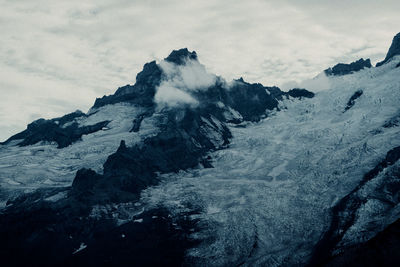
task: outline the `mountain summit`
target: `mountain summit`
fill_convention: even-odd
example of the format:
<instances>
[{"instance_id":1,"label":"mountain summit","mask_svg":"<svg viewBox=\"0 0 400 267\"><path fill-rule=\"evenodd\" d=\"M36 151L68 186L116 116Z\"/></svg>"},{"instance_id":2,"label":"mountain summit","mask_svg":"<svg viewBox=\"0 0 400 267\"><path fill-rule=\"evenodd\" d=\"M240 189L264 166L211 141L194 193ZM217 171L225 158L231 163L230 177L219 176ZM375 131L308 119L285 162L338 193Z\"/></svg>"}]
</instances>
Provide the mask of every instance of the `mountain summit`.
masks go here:
<instances>
[{"instance_id":1,"label":"mountain summit","mask_svg":"<svg viewBox=\"0 0 400 267\"><path fill-rule=\"evenodd\" d=\"M166 61L177 64L178 65L184 65L187 60L197 60L197 55L195 51L191 52L186 48L184 48L177 50L173 50L168 57L164 59Z\"/></svg>"},{"instance_id":2,"label":"mountain summit","mask_svg":"<svg viewBox=\"0 0 400 267\"><path fill-rule=\"evenodd\" d=\"M398 33L393 39L392 43L386 56L384 60L376 64L377 68L378 67L386 63L395 56L398 55L400 55L400 33Z\"/></svg>"}]
</instances>

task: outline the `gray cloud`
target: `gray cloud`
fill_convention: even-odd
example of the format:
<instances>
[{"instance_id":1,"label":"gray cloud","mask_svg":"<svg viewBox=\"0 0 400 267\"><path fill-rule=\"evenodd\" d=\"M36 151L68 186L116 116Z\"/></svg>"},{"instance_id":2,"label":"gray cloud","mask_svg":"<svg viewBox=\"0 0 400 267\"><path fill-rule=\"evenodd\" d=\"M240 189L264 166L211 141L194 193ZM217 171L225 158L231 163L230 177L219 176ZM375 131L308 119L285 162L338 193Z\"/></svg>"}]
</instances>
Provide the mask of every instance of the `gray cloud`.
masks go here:
<instances>
[{"instance_id":1,"label":"gray cloud","mask_svg":"<svg viewBox=\"0 0 400 267\"><path fill-rule=\"evenodd\" d=\"M272 1L254 0L247 1L229 0L192 1L162 0L131 1L125 0L71 1L29 0L14 1L0 0L0 91L2 98L0 106L0 139L4 139L16 132L22 130L35 114L42 117L54 117L79 108L84 110L90 107L95 97L111 93L119 86L134 82L134 78L145 62L155 59L160 61L174 49L185 47L197 51L201 62L206 66L208 71L223 76L228 80L242 76L252 82L261 82L267 85L279 85L292 80L298 82L312 78L322 70L339 62L348 62L361 57L371 57L373 63L383 58L393 36L399 31L400 19L397 13L400 8L399 1L358 1L276 0Z\"/></svg>"}]
</instances>

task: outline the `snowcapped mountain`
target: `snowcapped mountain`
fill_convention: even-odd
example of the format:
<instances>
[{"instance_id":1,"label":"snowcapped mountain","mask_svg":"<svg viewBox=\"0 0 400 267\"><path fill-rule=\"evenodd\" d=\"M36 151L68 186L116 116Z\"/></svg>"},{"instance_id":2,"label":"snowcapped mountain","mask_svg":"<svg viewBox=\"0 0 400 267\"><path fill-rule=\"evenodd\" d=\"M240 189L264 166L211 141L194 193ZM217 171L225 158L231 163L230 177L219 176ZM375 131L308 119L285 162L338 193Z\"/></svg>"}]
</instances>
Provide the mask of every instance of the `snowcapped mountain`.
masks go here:
<instances>
[{"instance_id":1,"label":"snowcapped mountain","mask_svg":"<svg viewBox=\"0 0 400 267\"><path fill-rule=\"evenodd\" d=\"M373 68L369 59L346 64L341 63L324 71L310 82L325 89L314 93L299 87L283 93L279 88L247 83L242 78L230 82L208 72L198 61L197 54L186 49L174 50L164 61L146 63L133 84L120 87L115 94L98 98L87 113L78 111L50 120L40 119L29 124L26 130L10 138L0 146L0 219L1 257L10 265L65 265L174 266L179 265L212 266L299 266L312 265L390 265L399 259L395 249L400 247L399 226L400 216L400 40L398 35L394 38L386 59Z\"/></svg>"}]
</instances>

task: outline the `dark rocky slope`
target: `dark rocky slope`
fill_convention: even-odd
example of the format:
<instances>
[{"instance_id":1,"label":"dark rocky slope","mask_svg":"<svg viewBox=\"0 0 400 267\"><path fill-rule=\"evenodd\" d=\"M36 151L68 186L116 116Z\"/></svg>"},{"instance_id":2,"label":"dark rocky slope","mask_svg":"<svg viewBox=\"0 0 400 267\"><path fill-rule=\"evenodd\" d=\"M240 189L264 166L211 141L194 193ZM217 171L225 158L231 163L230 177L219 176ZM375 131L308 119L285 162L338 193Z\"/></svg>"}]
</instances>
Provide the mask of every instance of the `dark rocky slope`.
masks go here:
<instances>
[{"instance_id":1,"label":"dark rocky slope","mask_svg":"<svg viewBox=\"0 0 400 267\"><path fill-rule=\"evenodd\" d=\"M58 148L63 148L69 146L74 142L80 140L82 136L96 132L107 126L110 121L103 121L93 125L79 127L78 123L76 123L73 119L88 116L80 111L76 111L76 112L68 114L62 117L49 120L39 119L29 124L26 130L11 137L2 144L7 144L14 140L23 140L17 144L23 146L31 145L42 141L51 142L55 142L58 144Z\"/></svg>"},{"instance_id":2,"label":"dark rocky slope","mask_svg":"<svg viewBox=\"0 0 400 267\"><path fill-rule=\"evenodd\" d=\"M324 71L326 75L331 76L338 76L350 74L361 70L365 68L371 68L372 66L369 58L365 60L362 58L357 61L353 62L349 64L340 63L331 68L329 68Z\"/></svg>"},{"instance_id":3,"label":"dark rocky slope","mask_svg":"<svg viewBox=\"0 0 400 267\"><path fill-rule=\"evenodd\" d=\"M400 55L400 33L398 33L393 39L392 43L386 56L384 60L380 62L377 63L376 66L377 67L381 66L391 60L394 56L399 55Z\"/></svg>"},{"instance_id":4,"label":"dark rocky slope","mask_svg":"<svg viewBox=\"0 0 400 267\"><path fill-rule=\"evenodd\" d=\"M363 230L358 240L354 238L351 242L342 240L349 230L356 222L359 211L367 201L374 200L379 201L384 207L382 213L387 214L400 202L400 172L399 168L389 169L393 165L400 159L400 147L395 147L387 153L386 157L374 168L364 175L363 179L358 186L336 204L332 209L332 217L330 227L316 246L309 266L318 266L322 264L327 264L332 257L339 254L344 256L336 256L344 260L351 257L348 251L352 251L352 247L358 247L377 233L383 230L383 223L377 219L368 223L363 235ZM393 244L397 246L400 244L400 238ZM373 186L373 190L364 188ZM361 247L368 248L368 245L361 245ZM380 179L379 175L383 175L383 179Z\"/></svg>"},{"instance_id":5,"label":"dark rocky slope","mask_svg":"<svg viewBox=\"0 0 400 267\"><path fill-rule=\"evenodd\" d=\"M330 259L326 266L342 266L363 267L386 266L398 266L400 259L399 250L400 252L400 220L396 221L374 237L366 242L347 249L342 253Z\"/></svg>"}]
</instances>

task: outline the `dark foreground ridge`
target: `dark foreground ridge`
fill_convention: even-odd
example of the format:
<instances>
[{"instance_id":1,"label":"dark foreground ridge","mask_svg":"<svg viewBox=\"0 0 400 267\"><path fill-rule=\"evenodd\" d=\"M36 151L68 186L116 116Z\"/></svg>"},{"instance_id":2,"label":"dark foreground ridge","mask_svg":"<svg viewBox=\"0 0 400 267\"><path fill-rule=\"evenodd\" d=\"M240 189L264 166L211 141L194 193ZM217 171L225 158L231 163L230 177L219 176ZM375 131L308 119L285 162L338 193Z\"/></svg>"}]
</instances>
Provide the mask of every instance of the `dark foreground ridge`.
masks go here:
<instances>
[{"instance_id":1,"label":"dark foreground ridge","mask_svg":"<svg viewBox=\"0 0 400 267\"><path fill-rule=\"evenodd\" d=\"M366 242L347 249L342 253L332 258L326 265L331 267L338 266L371 267L378 266L397 266L400 261L400 253L399 255L400 247L400 220L398 220L379 233L374 237Z\"/></svg>"},{"instance_id":2,"label":"dark foreground ridge","mask_svg":"<svg viewBox=\"0 0 400 267\"><path fill-rule=\"evenodd\" d=\"M154 61L144 65L143 70L137 75L135 84L121 87L112 95L97 99L92 109L95 113L101 106L123 102L141 107L144 112L133 118L131 131L138 132L143 118L155 115L159 132L154 136L149 137L133 147L128 147L123 139L116 152L110 155L104 164L102 175L90 169L82 169L77 172L71 187L41 189L8 201L7 206L0 214L0 248L2 260L10 266L15 265L66 266L101 265L125 266L133 262L139 266L176 266L191 260L185 256L185 251L196 243L189 238L189 233L197 228L193 221L189 222L187 217L192 213L200 212L202 208L190 207L191 212L177 215L172 218L161 206L141 213L139 221L125 214L126 223L120 224L115 218L118 214L118 209L108 208L127 204L131 209L135 209L134 203L138 201L142 190L159 182L158 174L175 172L192 168L212 168L209 152L227 147L232 136L226 123L240 124L244 121L258 121L268 115L267 110L278 110L278 105L283 96L296 98L313 97L314 94L304 89L295 89L287 93L283 92L278 87L265 87L260 84L250 84L241 79L235 81L231 87L227 87L225 81L218 77L215 83L206 90L191 93L200 103L196 108L184 105L158 110L154 98L157 88L166 77L158 64ZM78 111L59 118L48 120L41 119L30 124L26 130L10 138L6 143L15 140L21 140L19 145L30 145L42 141L57 142L60 149L79 140L83 134L88 134L104 128L110 122L106 121L90 126L79 127L74 119L88 115ZM165 60L183 67L187 61L193 60L197 61L197 54L186 49L174 50ZM109 211L100 215L92 214L97 206ZM48 200L60 195L64 196L57 200Z\"/></svg>"},{"instance_id":3,"label":"dark foreground ridge","mask_svg":"<svg viewBox=\"0 0 400 267\"><path fill-rule=\"evenodd\" d=\"M370 199L374 199L379 201L384 204L385 210L379 211L387 214L400 203L400 169L390 167L400 160L400 147L396 147L387 152L386 157L374 168L364 175L364 177L360 184L334 206L332 210L332 220L329 228L316 246L313 255L310 266L319 266L323 264L328 264L333 258L335 262L353 260L360 255L367 252L370 248L368 244L364 245L360 245L361 241L366 241L382 230L383 223L379 222L370 222L368 231L363 232L358 242L356 240L349 244L341 243L345 235L350 228L355 223L359 209ZM367 185L373 181L374 190L367 195L362 191ZM377 255L384 256L383 250L385 245L381 239L381 247L376 252ZM398 258L398 255L393 254L394 250L389 250L386 256L390 256L388 260ZM347 250L353 248L357 248L358 254L352 256ZM400 238L396 242L393 239L388 245L400 246ZM384 179L379 179L379 175L385 170L388 171L384 174ZM389 226L388 230L384 230L384 232L392 231L394 226ZM391 241L387 237L385 241Z\"/></svg>"}]
</instances>

